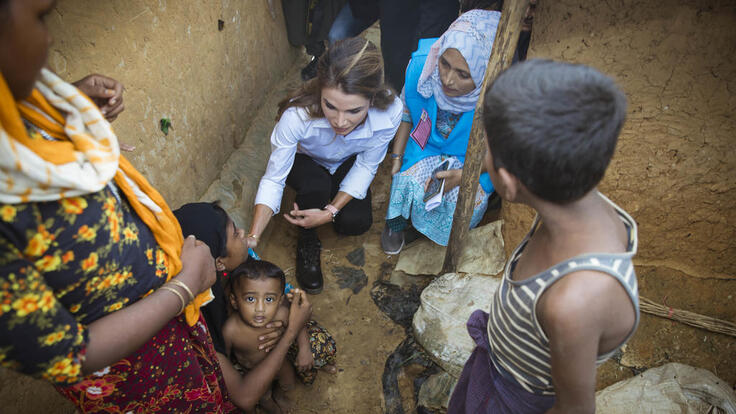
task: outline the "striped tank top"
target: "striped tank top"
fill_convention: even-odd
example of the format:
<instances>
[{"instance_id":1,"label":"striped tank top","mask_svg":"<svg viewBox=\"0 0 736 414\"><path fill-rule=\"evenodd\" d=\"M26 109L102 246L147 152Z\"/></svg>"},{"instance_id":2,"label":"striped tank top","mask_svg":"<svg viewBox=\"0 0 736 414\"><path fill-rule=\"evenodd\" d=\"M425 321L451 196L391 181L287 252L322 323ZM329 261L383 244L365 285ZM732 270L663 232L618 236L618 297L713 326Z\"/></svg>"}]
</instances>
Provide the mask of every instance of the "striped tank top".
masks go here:
<instances>
[{"instance_id":1,"label":"striped tank top","mask_svg":"<svg viewBox=\"0 0 736 414\"><path fill-rule=\"evenodd\" d=\"M630 297L636 314L634 327L621 344L611 351L598 357L596 363L599 365L612 356L635 332L640 319L637 283L632 261L637 249L637 232L636 223L627 213L601 194L598 194L614 208L627 228L629 239L627 252L618 254L602 253L593 253L580 255L557 264L541 273L521 281L513 281L510 275L525 246L537 227L539 220L538 215L526 237L515 250L506 266L501 284L494 296L491 305L489 322L487 327L491 351L491 359L496 369L504 376L518 383L530 393L545 395L555 395L551 374L551 360L549 342L536 316L536 307L538 300L548 287L570 273L582 270L592 270L609 274L620 282Z\"/></svg>"}]
</instances>

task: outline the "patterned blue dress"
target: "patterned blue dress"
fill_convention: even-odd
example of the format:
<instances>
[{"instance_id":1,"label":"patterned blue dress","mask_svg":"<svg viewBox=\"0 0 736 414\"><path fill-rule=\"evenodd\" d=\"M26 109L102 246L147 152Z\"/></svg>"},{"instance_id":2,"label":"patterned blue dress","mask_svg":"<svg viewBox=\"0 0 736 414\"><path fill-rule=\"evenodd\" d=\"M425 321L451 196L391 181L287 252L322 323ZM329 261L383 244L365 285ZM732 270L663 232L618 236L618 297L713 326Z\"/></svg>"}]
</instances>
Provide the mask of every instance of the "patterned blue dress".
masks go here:
<instances>
[{"instance_id":1,"label":"patterned blue dress","mask_svg":"<svg viewBox=\"0 0 736 414\"><path fill-rule=\"evenodd\" d=\"M400 231L406 229L409 219L414 228L439 245L446 246L448 242L459 191L459 186L444 194L441 205L430 211L426 211L423 198L425 194L424 187L433 170L446 159L451 158L449 169L459 169L463 167L463 163L455 157L442 155L438 155L422 159L404 171L394 175L392 182L389 205L387 215L387 222L392 231ZM463 114L458 114L438 109L436 126L437 132L446 139ZM479 184L476 194L470 228L477 226L486 210L489 196ZM412 123L411 117L406 110L402 121ZM410 138L406 145L416 145Z\"/></svg>"}]
</instances>

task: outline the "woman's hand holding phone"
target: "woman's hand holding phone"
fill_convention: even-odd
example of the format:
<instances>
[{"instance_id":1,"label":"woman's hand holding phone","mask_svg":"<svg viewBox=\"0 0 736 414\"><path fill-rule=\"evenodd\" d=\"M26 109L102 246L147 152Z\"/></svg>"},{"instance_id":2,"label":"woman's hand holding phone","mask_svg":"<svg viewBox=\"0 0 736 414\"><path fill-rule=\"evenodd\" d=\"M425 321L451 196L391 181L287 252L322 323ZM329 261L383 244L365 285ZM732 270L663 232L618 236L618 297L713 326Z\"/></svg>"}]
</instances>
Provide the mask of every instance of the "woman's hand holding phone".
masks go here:
<instances>
[{"instance_id":1,"label":"woman's hand holding phone","mask_svg":"<svg viewBox=\"0 0 736 414\"><path fill-rule=\"evenodd\" d=\"M444 179L445 181L444 192L445 194L460 185L461 181L462 173L463 169L451 169L453 170L442 171L437 173L436 177L441 180Z\"/></svg>"}]
</instances>

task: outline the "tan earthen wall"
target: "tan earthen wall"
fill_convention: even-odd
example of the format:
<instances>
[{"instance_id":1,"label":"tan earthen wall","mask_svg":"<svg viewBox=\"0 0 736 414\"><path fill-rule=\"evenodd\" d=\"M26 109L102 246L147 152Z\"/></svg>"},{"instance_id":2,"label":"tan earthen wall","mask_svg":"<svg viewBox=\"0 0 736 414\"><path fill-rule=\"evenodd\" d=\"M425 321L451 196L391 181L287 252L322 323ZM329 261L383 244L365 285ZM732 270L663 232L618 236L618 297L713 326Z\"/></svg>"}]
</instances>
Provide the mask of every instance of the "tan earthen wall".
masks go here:
<instances>
[{"instance_id":1,"label":"tan earthen wall","mask_svg":"<svg viewBox=\"0 0 736 414\"><path fill-rule=\"evenodd\" d=\"M197 201L217 177L223 164L244 138L252 120L266 95L283 78L301 52L288 44L280 1L273 0L275 19L271 17L267 0L60 0L56 10L49 16L48 23L54 40L49 57L49 66L66 80L74 81L90 73L100 73L119 79L125 86L124 102L126 109L113 125L121 142L136 146L136 151L125 154L162 194L173 208L190 201ZM0 369L0 412L36 412L75 413L74 407L53 390L49 383ZM159 119L169 117L173 126L167 137L159 130ZM218 19L224 22L223 30L218 30Z\"/></svg>"},{"instance_id":2,"label":"tan earthen wall","mask_svg":"<svg viewBox=\"0 0 736 414\"><path fill-rule=\"evenodd\" d=\"M65 79L75 80L91 72L106 74L123 82L126 88L124 99L126 110L113 124L121 142L137 146L135 152L126 154L134 164L164 196L173 207L199 198L216 178L224 161L243 139L251 120L265 95L281 79L300 52L288 44L280 1L273 1L275 20L270 14L267 0L117 0L109 1L61 0L55 12L50 16L49 25L55 39L49 58L49 65ZM173 126L167 137L159 130L159 119L169 117ZM224 22L222 30L218 30L218 19Z\"/></svg>"},{"instance_id":3,"label":"tan earthen wall","mask_svg":"<svg viewBox=\"0 0 736 414\"><path fill-rule=\"evenodd\" d=\"M540 1L528 57L549 58L590 65L613 77L628 96L628 116L614 158L600 187L601 191L629 212L639 224L639 249L636 259L641 294L657 302L736 322L736 65L736 1L625 0L598 2L578 0ZM672 360L696 365L712 370L732 383L736 380L736 340L645 315L639 330L624 355L622 365L641 367L655 366ZM529 209L505 203L503 207L506 247L512 250L527 231L533 216Z\"/></svg>"}]
</instances>

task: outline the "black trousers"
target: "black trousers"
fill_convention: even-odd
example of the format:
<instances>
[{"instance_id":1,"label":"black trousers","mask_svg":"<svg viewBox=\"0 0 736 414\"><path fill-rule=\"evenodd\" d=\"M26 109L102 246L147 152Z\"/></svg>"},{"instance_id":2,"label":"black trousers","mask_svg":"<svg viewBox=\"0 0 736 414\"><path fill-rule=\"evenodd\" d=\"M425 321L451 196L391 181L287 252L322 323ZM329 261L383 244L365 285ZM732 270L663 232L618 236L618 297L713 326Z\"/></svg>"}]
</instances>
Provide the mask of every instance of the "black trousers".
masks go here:
<instances>
[{"instance_id":1,"label":"black trousers","mask_svg":"<svg viewBox=\"0 0 736 414\"><path fill-rule=\"evenodd\" d=\"M444 33L452 22L458 17L459 5L458 0L378 0L379 6L381 34L381 47L384 60L385 80L399 93L405 81L405 72L412 53L417 49L418 39L425 38L438 37Z\"/></svg>"},{"instance_id":2,"label":"black trousers","mask_svg":"<svg viewBox=\"0 0 736 414\"><path fill-rule=\"evenodd\" d=\"M300 209L322 208L331 202L339 190L340 183L347 174L355 161L355 156L348 159L331 175L327 169L318 164L308 156L303 154L296 154L293 166L285 182L296 191L296 202ZM337 233L347 235L359 235L365 233L372 224L371 193L369 188L366 197L362 200L354 198L345 205L335 219L334 228Z\"/></svg>"},{"instance_id":3,"label":"black trousers","mask_svg":"<svg viewBox=\"0 0 736 414\"><path fill-rule=\"evenodd\" d=\"M327 38L332 23L343 6L346 0L321 0L317 1L313 8L310 8L311 0L282 0L282 6L284 14L287 32L287 37L290 43L294 46L305 45L307 54L314 56L320 56L325 50L324 42Z\"/></svg>"}]
</instances>

